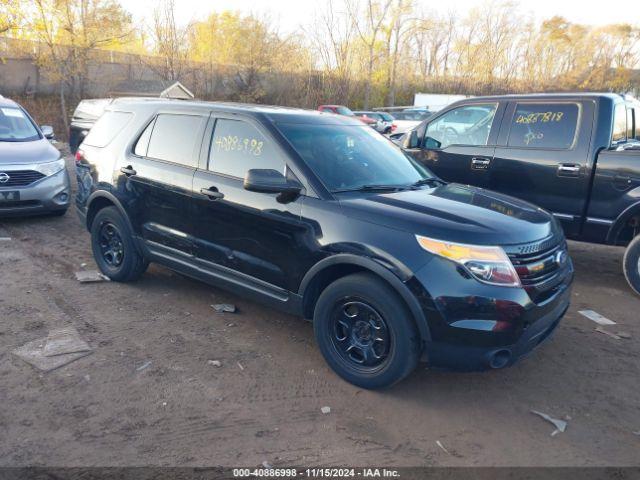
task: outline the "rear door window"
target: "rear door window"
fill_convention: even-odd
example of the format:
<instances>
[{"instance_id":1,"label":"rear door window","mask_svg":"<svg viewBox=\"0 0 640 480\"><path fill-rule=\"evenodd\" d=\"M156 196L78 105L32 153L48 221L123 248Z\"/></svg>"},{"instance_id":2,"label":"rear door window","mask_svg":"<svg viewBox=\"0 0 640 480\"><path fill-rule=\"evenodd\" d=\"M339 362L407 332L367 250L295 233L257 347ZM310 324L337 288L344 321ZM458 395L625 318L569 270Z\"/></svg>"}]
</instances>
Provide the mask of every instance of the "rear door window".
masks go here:
<instances>
[{"instance_id":1,"label":"rear door window","mask_svg":"<svg viewBox=\"0 0 640 480\"><path fill-rule=\"evenodd\" d=\"M626 123L627 129L627 140L632 140L636 138L637 124L634 123L634 108L626 108L627 115L627 119Z\"/></svg>"},{"instance_id":2,"label":"rear door window","mask_svg":"<svg viewBox=\"0 0 640 480\"><path fill-rule=\"evenodd\" d=\"M147 151L147 157L166 161L191 167L197 167L197 154L195 150L201 138L201 128L205 119L201 116L184 114L159 114L156 118L151 135Z\"/></svg>"},{"instance_id":3,"label":"rear door window","mask_svg":"<svg viewBox=\"0 0 640 480\"><path fill-rule=\"evenodd\" d=\"M209 156L209 170L233 177L243 178L249 169L274 169L284 174L286 163L271 141L264 136L256 127L244 121L224 119L218 119L215 124Z\"/></svg>"},{"instance_id":4,"label":"rear door window","mask_svg":"<svg viewBox=\"0 0 640 480\"><path fill-rule=\"evenodd\" d=\"M624 104L617 104L614 111L614 119L612 137L612 144L624 142L627 140L627 115L626 108Z\"/></svg>"},{"instance_id":5,"label":"rear door window","mask_svg":"<svg viewBox=\"0 0 640 480\"><path fill-rule=\"evenodd\" d=\"M519 103L516 108L511 122L508 139L508 146L515 147L550 149L571 149L575 141L580 108L578 104L572 103L546 103L542 104L528 103Z\"/></svg>"},{"instance_id":6,"label":"rear door window","mask_svg":"<svg viewBox=\"0 0 640 480\"><path fill-rule=\"evenodd\" d=\"M93 126L83 143L94 147L102 148L107 146L125 127L133 117L133 113L129 112L109 111L103 114Z\"/></svg>"}]
</instances>

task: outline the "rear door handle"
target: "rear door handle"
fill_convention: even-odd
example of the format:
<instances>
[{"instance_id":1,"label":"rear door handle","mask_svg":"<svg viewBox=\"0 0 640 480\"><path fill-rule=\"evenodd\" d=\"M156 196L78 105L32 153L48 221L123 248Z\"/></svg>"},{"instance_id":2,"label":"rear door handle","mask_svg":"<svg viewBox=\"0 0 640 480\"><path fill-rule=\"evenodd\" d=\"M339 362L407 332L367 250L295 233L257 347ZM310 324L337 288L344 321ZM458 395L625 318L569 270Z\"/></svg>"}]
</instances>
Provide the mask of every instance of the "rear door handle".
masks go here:
<instances>
[{"instance_id":1,"label":"rear door handle","mask_svg":"<svg viewBox=\"0 0 640 480\"><path fill-rule=\"evenodd\" d=\"M558 165L557 176L574 177L578 177L580 173L581 167L579 164L566 164L562 163Z\"/></svg>"},{"instance_id":2,"label":"rear door handle","mask_svg":"<svg viewBox=\"0 0 640 480\"><path fill-rule=\"evenodd\" d=\"M224 198L224 194L218 191L219 190L215 187L212 187L208 188L202 188L200 189L200 193L207 196L211 200L215 200Z\"/></svg>"},{"instance_id":3,"label":"rear door handle","mask_svg":"<svg viewBox=\"0 0 640 480\"><path fill-rule=\"evenodd\" d=\"M471 160L471 168L473 169L480 170L484 170L488 169L489 166L491 161L489 158L479 157L473 157Z\"/></svg>"},{"instance_id":4,"label":"rear door handle","mask_svg":"<svg viewBox=\"0 0 640 480\"><path fill-rule=\"evenodd\" d=\"M119 170L128 177L131 176L136 175L137 173L135 169L134 170L130 164L129 166L120 168L122 169Z\"/></svg>"}]
</instances>

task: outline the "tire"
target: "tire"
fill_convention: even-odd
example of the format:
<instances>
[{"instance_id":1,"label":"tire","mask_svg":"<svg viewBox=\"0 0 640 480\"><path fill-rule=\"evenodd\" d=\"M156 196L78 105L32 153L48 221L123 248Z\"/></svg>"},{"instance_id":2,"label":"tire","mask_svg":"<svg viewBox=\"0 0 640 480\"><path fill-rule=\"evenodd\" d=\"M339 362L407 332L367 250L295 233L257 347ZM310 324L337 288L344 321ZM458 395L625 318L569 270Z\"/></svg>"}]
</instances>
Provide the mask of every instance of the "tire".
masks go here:
<instances>
[{"instance_id":1,"label":"tire","mask_svg":"<svg viewBox=\"0 0 640 480\"><path fill-rule=\"evenodd\" d=\"M130 227L123 216L116 207L105 207L96 214L91 226L91 241L94 258L101 272L112 280L119 282L130 282L136 280L146 271L149 262L141 255L135 245Z\"/></svg>"},{"instance_id":2,"label":"tire","mask_svg":"<svg viewBox=\"0 0 640 480\"><path fill-rule=\"evenodd\" d=\"M399 295L384 281L370 273L358 273L336 280L322 292L316 304L313 321L316 340L327 363L340 377L361 388L370 389L386 388L402 380L414 370L419 360L421 343L410 313ZM374 337L383 341L370 341Z\"/></svg>"},{"instance_id":3,"label":"tire","mask_svg":"<svg viewBox=\"0 0 640 480\"><path fill-rule=\"evenodd\" d=\"M623 270L628 283L637 294L640 294L640 236L636 236L628 246L625 252L623 260Z\"/></svg>"}]
</instances>

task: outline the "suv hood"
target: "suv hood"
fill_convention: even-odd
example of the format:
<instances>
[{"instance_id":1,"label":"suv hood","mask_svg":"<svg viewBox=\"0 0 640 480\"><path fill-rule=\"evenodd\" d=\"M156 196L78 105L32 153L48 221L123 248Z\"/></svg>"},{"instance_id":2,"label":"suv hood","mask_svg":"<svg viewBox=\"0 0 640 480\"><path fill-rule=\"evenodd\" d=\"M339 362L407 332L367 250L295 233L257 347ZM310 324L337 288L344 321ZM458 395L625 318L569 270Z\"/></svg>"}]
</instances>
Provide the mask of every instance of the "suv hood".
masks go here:
<instances>
[{"instance_id":1,"label":"suv hood","mask_svg":"<svg viewBox=\"0 0 640 480\"><path fill-rule=\"evenodd\" d=\"M353 197L341 196L340 201L347 215L366 221L409 232L452 242L482 245L508 245L535 242L561 233L556 220L547 212L533 205L515 198L479 188L454 184L448 184L434 189L420 189Z\"/></svg>"},{"instance_id":2,"label":"suv hood","mask_svg":"<svg viewBox=\"0 0 640 480\"><path fill-rule=\"evenodd\" d=\"M60 158L60 152L46 139L23 142L0 142L0 170L3 166L12 165L19 165L39 163L54 161Z\"/></svg>"}]
</instances>

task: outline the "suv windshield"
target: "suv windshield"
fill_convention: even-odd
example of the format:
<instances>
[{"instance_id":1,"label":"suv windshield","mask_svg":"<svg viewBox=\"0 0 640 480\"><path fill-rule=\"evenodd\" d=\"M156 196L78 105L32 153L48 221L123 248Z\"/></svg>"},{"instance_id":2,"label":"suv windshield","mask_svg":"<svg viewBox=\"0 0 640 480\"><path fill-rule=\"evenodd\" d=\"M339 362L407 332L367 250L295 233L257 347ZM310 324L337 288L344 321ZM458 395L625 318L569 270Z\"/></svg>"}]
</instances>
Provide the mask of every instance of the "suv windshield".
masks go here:
<instances>
[{"instance_id":1,"label":"suv windshield","mask_svg":"<svg viewBox=\"0 0 640 480\"><path fill-rule=\"evenodd\" d=\"M310 124L278 124L279 130L331 192L357 190L365 188L386 187L408 188L424 179L435 178L429 171L415 162L387 139L367 126L324 125Z\"/></svg>"},{"instance_id":2,"label":"suv windshield","mask_svg":"<svg viewBox=\"0 0 640 480\"><path fill-rule=\"evenodd\" d=\"M20 108L12 107L0 107L0 141L11 142L22 142L38 140L40 136L35 126Z\"/></svg>"}]
</instances>

